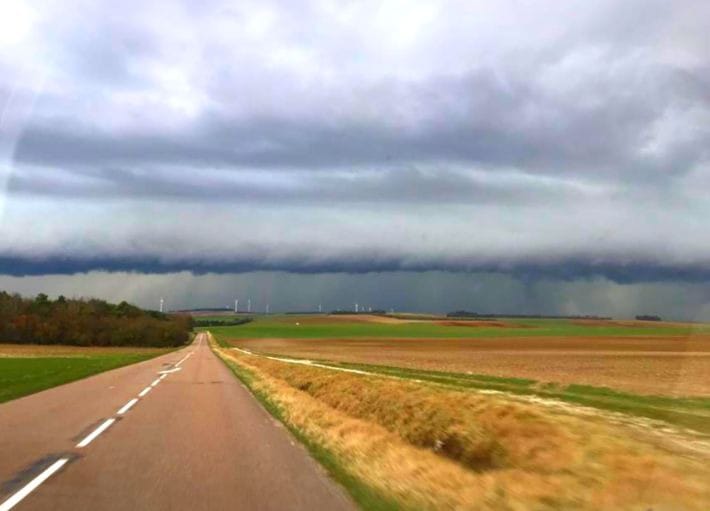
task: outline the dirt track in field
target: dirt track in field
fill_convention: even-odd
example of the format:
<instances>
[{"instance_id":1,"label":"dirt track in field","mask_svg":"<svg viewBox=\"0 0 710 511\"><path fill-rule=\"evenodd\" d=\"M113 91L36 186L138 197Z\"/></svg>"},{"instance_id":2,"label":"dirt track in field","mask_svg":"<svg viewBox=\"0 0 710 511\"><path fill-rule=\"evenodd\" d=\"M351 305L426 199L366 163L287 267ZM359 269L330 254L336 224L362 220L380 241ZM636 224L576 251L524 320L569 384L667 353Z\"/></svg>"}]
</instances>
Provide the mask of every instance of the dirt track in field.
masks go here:
<instances>
[{"instance_id":1,"label":"dirt track in field","mask_svg":"<svg viewBox=\"0 0 710 511\"><path fill-rule=\"evenodd\" d=\"M276 353L299 357L408 367L499 376L532 378L539 381L566 384L574 383L601 386L647 394L678 396L691 395L710 395L710 336L689 337L547 338L543 337L487 339L262 339L233 341L235 345L266 353Z\"/></svg>"}]
</instances>

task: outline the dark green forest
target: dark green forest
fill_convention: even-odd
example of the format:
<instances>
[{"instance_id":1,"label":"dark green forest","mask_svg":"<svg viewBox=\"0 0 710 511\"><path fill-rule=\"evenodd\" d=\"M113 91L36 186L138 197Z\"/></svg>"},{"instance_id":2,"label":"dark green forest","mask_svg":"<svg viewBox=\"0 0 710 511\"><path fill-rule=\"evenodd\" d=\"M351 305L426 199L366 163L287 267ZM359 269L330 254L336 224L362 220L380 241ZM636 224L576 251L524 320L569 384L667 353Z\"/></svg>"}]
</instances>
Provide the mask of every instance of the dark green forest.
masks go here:
<instances>
[{"instance_id":1,"label":"dark green forest","mask_svg":"<svg viewBox=\"0 0 710 511\"><path fill-rule=\"evenodd\" d=\"M62 296L53 301L44 294L40 294L33 298L25 298L18 295L0 291L0 342L30 344L57 344L87 346L134 346L171 347L183 345L189 340L192 327L192 318L188 315L175 315L143 310L124 301L116 305L97 299L68 299Z\"/></svg>"}]
</instances>

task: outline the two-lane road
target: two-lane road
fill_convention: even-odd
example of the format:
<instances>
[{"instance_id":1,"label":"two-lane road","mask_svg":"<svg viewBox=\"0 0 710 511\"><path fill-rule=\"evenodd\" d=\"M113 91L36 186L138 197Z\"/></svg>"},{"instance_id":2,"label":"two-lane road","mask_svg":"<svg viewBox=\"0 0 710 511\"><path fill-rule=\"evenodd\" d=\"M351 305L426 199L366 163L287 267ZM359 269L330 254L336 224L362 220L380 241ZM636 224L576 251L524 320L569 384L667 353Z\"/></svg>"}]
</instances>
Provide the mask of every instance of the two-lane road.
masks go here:
<instances>
[{"instance_id":1,"label":"two-lane road","mask_svg":"<svg viewBox=\"0 0 710 511\"><path fill-rule=\"evenodd\" d=\"M354 505L281 425L272 419L213 353L201 333L190 347L145 362L108 372L0 405L0 511L15 510L182 510L215 510L232 509L281 510L354 509Z\"/></svg>"}]
</instances>

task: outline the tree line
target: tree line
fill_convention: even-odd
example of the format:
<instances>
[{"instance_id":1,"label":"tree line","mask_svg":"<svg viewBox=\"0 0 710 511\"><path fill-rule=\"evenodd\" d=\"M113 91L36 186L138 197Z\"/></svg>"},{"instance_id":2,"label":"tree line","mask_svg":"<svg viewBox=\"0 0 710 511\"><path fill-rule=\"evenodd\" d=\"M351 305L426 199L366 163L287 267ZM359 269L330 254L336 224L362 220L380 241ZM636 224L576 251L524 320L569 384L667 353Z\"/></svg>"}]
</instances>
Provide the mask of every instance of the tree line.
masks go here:
<instances>
[{"instance_id":1,"label":"tree line","mask_svg":"<svg viewBox=\"0 0 710 511\"><path fill-rule=\"evenodd\" d=\"M188 315L173 315L143 310L124 301L116 305L97 299L68 299L62 296L53 301L45 294L40 294L33 298L25 298L18 295L0 291L0 342L30 344L59 344L85 346L136 346L171 347L183 345L189 341L192 328L192 318Z\"/></svg>"},{"instance_id":2,"label":"tree line","mask_svg":"<svg viewBox=\"0 0 710 511\"><path fill-rule=\"evenodd\" d=\"M223 326L236 326L249 323L254 319L248 316L247 318L231 319L228 318L224 319L193 319L193 323L195 327Z\"/></svg>"}]
</instances>

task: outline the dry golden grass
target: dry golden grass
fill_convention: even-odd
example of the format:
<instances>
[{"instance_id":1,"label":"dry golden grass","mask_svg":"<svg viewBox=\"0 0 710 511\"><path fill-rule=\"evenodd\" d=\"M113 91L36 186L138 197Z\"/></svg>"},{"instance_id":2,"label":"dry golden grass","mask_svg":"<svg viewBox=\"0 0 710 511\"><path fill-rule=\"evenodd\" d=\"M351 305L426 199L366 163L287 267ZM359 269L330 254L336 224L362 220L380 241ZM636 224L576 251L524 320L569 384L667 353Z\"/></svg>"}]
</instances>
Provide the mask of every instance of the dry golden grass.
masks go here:
<instances>
[{"instance_id":1,"label":"dry golden grass","mask_svg":"<svg viewBox=\"0 0 710 511\"><path fill-rule=\"evenodd\" d=\"M368 486L396 500L402 507L417 509L495 510L561 509L702 510L710 508L708 455L662 444L652 435L646 436L626 426L607 422L604 417L579 416L561 409L548 408L499 396L452 390L416 382L357 375L280 362L213 347L224 359L251 374L253 390L265 394L281 409L287 423L338 458L346 470Z\"/></svg>"},{"instance_id":2,"label":"dry golden grass","mask_svg":"<svg viewBox=\"0 0 710 511\"><path fill-rule=\"evenodd\" d=\"M58 345L36 345L14 344L0 344L0 357L17 357L21 358L32 357L73 357L90 356L98 354L114 355L123 354L148 354L165 352L169 350L162 348L136 347L89 347Z\"/></svg>"}]
</instances>

